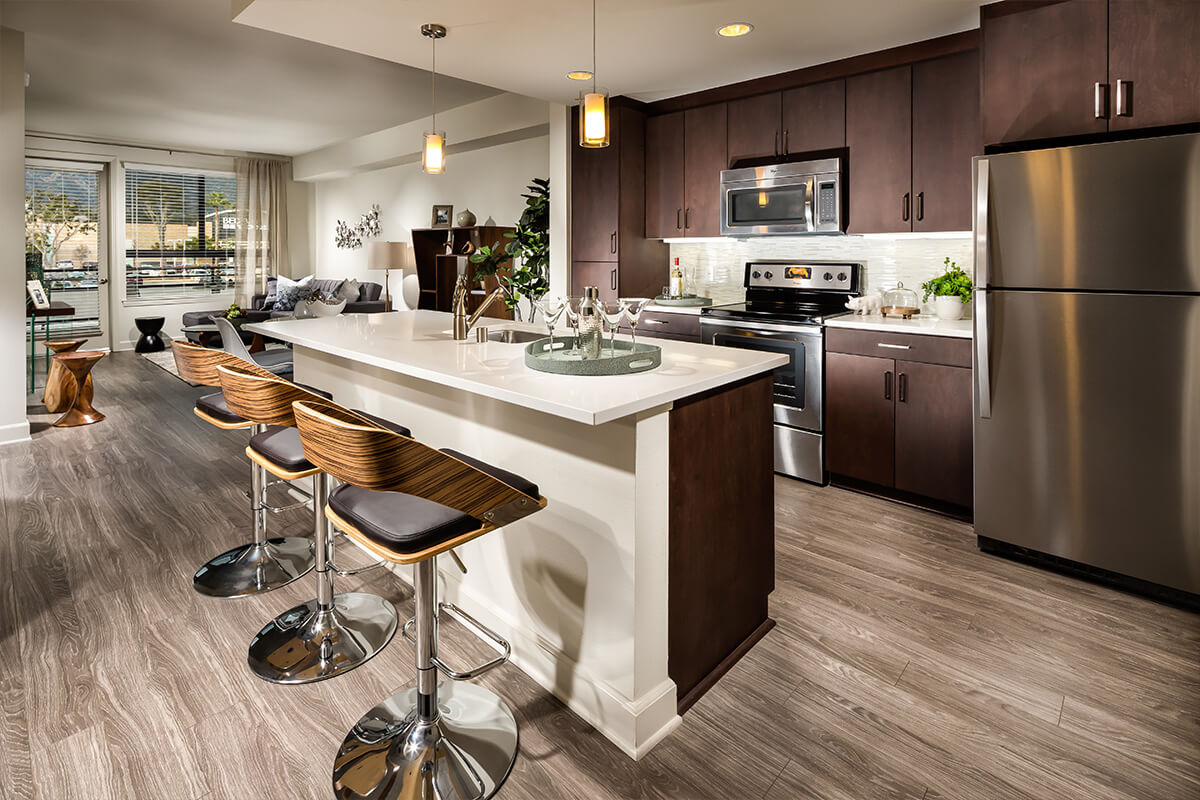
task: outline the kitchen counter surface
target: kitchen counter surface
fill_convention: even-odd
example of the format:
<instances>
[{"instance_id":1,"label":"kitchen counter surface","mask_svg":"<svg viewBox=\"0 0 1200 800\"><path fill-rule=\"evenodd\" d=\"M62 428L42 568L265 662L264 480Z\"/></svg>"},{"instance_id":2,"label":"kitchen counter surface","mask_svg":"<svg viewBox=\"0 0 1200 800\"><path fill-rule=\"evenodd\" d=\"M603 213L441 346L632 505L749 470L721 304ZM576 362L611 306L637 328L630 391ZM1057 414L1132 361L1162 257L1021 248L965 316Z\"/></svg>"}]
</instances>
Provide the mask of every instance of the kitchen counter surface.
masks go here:
<instances>
[{"instance_id":1,"label":"kitchen counter surface","mask_svg":"<svg viewBox=\"0 0 1200 800\"><path fill-rule=\"evenodd\" d=\"M897 333L917 334L963 338L973 338L973 319L968 319L949 321L940 319L933 315L919 315L911 319L888 317L876 314L868 315L857 315L849 313L827 318L824 323L826 327L836 327Z\"/></svg>"},{"instance_id":2,"label":"kitchen counter surface","mask_svg":"<svg viewBox=\"0 0 1200 800\"><path fill-rule=\"evenodd\" d=\"M684 314L699 315L703 307L699 306L686 306L664 305L651 303L646 306L645 310L656 312L677 313Z\"/></svg>"},{"instance_id":3,"label":"kitchen counter surface","mask_svg":"<svg viewBox=\"0 0 1200 800\"><path fill-rule=\"evenodd\" d=\"M468 341L452 340L452 314L432 310L352 315L296 320L279 320L246 325L245 329L310 349L591 425L600 425L770 371L787 363L785 356L678 341L654 340L662 349L662 365L651 371L626 376L584 377L555 375L534 371L524 365L524 344L477 343L473 331ZM481 318L480 323L493 331L509 328L546 332L544 326Z\"/></svg>"}]
</instances>

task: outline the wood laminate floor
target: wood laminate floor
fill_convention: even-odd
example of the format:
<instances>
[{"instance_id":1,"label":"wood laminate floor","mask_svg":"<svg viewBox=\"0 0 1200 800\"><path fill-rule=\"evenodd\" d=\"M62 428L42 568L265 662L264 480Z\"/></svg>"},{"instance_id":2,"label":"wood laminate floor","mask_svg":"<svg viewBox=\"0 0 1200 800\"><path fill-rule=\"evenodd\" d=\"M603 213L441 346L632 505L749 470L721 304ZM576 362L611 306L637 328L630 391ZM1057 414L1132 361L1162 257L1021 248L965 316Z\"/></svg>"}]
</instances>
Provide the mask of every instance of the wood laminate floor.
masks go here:
<instances>
[{"instance_id":1,"label":"wood laminate floor","mask_svg":"<svg viewBox=\"0 0 1200 800\"><path fill-rule=\"evenodd\" d=\"M500 797L509 800L667 798L738 800L909 798L916 800L1196 800L1200 795L1200 618L1160 604L978 553L969 526L874 499L777 478L777 575L771 610L779 625L686 715L683 726L636 764L511 665L482 680L510 701L521 725L521 755ZM414 680L411 649L399 638L369 664L333 680L305 687L270 686L249 675L245 645L266 619L313 593L308 579L265 596L235 601L206 600L191 589L191 572L205 559L247 538L245 433L220 433L190 414L196 391L132 353L104 359L95 369L96 405L109 419L89 428L61 430L37 424L33 442L0 449L0 753L0 794L3 798L328 800L332 757L346 730L366 708ZM338 585L381 593L411 614L410 593L390 575L376 572ZM444 646L468 659L486 652L449 625ZM295 511L272 519L275 530L303 535L310 525L307 512Z\"/></svg>"}]
</instances>

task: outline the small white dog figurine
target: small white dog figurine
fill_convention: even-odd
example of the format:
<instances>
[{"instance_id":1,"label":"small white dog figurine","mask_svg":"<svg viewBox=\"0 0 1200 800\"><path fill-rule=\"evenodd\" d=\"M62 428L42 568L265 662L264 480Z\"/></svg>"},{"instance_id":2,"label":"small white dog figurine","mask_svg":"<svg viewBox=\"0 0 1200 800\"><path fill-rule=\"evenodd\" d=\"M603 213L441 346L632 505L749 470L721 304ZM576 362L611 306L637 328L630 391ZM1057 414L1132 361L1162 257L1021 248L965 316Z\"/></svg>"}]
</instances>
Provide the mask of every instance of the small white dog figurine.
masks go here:
<instances>
[{"instance_id":1,"label":"small white dog figurine","mask_svg":"<svg viewBox=\"0 0 1200 800\"><path fill-rule=\"evenodd\" d=\"M846 307L852 310L855 314L862 315L881 314L882 300L881 294L873 294L848 299Z\"/></svg>"}]
</instances>

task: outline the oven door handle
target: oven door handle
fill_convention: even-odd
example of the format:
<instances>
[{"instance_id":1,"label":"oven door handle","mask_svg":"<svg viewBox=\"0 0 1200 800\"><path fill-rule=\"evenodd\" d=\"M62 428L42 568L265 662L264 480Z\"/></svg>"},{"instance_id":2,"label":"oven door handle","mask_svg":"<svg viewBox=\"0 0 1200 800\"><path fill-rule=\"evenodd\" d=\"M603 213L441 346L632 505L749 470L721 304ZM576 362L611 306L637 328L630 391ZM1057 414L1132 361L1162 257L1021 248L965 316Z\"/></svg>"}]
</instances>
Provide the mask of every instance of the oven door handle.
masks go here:
<instances>
[{"instance_id":1,"label":"oven door handle","mask_svg":"<svg viewBox=\"0 0 1200 800\"><path fill-rule=\"evenodd\" d=\"M818 326L792 326L760 322L743 322L720 318L714 318L702 314L700 322L702 328L716 329L720 328L751 333L762 331L787 334L808 339L822 337L822 329Z\"/></svg>"}]
</instances>

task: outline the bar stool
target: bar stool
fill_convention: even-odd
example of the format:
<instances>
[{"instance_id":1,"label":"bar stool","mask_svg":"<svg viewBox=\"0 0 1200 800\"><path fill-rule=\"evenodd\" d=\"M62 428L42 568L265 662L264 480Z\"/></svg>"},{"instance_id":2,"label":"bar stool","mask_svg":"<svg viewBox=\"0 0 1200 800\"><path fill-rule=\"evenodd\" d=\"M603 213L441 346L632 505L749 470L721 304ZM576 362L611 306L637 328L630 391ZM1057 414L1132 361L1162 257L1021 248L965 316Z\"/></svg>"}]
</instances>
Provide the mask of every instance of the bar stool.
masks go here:
<instances>
[{"instance_id":1,"label":"bar stool","mask_svg":"<svg viewBox=\"0 0 1200 800\"><path fill-rule=\"evenodd\" d=\"M253 525L253 541L218 555L202 565L194 575L193 584L197 591L208 596L231 598L253 595L283 586L308 573L315 566L311 539L300 537L267 537L267 513L283 511L300 506L271 507L266 502L267 480L262 467L252 460L250 497ZM210 349L181 340L172 340L171 345L179 377L204 386L219 386L218 365L240 363L248 370L262 370L220 350ZM194 414L215 427L227 430L253 428L256 435L266 432L266 425L257 425L231 411L222 393L219 391L196 399Z\"/></svg>"},{"instance_id":2,"label":"bar stool","mask_svg":"<svg viewBox=\"0 0 1200 800\"><path fill-rule=\"evenodd\" d=\"M289 609L266 624L249 644L248 665L257 676L273 683L296 684L320 681L348 671L367 661L389 643L398 626L395 607L381 596L360 592L334 594L333 574L355 574L338 569L333 561L333 536L324 512L329 490L329 476L305 458L293 411L294 401L329 402L304 388L277 377L236 365L222 365L217 369L223 392L232 411L254 422L273 426L251 438L245 453L268 473L288 482L311 476L317 598ZM361 424L382 427L403 438L412 436L407 428L363 412L337 408Z\"/></svg>"},{"instance_id":3,"label":"bar stool","mask_svg":"<svg viewBox=\"0 0 1200 800\"><path fill-rule=\"evenodd\" d=\"M415 641L418 684L383 701L361 718L344 739L335 760L333 774L335 796L344 800L394 800L414 798L481 800L492 796L506 779L515 760L518 741L517 723L508 705L491 691L470 683L437 683L438 670L454 682L476 677L508 660L510 645L469 615L449 604L436 602L436 556L547 506L536 485L519 476L451 450L435 450L406 437L368 425L332 404L301 400L294 411L306 458L344 483L330 494L325 515L351 539L392 564L414 564L415 617L404 626L405 636ZM457 619L500 653L486 664L461 671L452 670L438 655L437 625L442 613Z\"/></svg>"}]
</instances>

